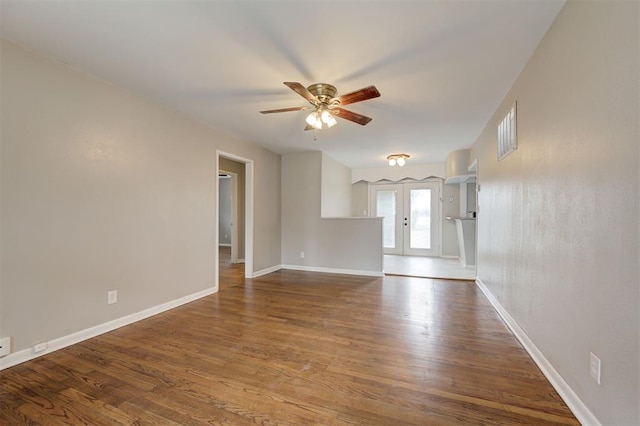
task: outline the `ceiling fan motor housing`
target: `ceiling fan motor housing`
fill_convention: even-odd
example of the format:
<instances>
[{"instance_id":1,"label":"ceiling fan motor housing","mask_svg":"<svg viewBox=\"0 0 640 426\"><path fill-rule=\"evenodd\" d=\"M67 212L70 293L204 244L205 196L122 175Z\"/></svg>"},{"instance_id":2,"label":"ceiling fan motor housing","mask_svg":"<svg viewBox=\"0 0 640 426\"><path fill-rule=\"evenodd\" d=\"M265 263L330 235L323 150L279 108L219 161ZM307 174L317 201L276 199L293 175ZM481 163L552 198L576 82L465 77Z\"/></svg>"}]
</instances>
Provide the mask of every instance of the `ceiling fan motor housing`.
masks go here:
<instances>
[{"instance_id":1,"label":"ceiling fan motor housing","mask_svg":"<svg viewBox=\"0 0 640 426\"><path fill-rule=\"evenodd\" d=\"M307 87L307 90L313 94L322 103L326 103L333 98L334 98L337 93L336 87L332 85L324 83L315 83Z\"/></svg>"}]
</instances>

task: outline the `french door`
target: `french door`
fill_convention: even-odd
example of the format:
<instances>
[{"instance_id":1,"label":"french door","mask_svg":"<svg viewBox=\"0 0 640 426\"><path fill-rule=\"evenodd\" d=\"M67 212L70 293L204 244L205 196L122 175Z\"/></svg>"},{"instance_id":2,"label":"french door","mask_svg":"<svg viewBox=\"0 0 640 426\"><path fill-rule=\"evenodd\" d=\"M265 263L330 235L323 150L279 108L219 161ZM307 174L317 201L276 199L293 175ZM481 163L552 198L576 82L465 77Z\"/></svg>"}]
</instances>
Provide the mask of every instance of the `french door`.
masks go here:
<instances>
[{"instance_id":1,"label":"french door","mask_svg":"<svg viewBox=\"0 0 640 426\"><path fill-rule=\"evenodd\" d=\"M385 184L371 186L371 211L374 216L383 216L383 245L385 254L432 256L439 256L439 234L440 226L439 213L440 187L438 182L429 182L425 183Z\"/></svg>"}]
</instances>

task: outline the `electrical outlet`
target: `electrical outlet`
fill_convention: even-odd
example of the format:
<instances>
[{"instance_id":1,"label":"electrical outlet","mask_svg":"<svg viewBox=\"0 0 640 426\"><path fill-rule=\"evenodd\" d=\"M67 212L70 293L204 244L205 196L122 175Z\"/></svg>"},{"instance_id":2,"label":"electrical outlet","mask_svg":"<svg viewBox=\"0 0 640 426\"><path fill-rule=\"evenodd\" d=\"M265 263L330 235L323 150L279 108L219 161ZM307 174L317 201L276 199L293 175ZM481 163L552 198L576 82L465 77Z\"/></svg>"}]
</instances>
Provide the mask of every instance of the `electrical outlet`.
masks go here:
<instances>
[{"instance_id":1,"label":"electrical outlet","mask_svg":"<svg viewBox=\"0 0 640 426\"><path fill-rule=\"evenodd\" d=\"M304 259L305 255L303 251L301 251L300 254L300 258L303 259Z\"/></svg>"},{"instance_id":2,"label":"electrical outlet","mask_svg":"<svg viewBox=\"0 0 640 426\"><path fill-rule=\"evenodd\" d=\"M48 346L49 345L45 342L43 342L33 345L33 352L36 353L42 352L46 350Z\"/></svg>"},{"instance_id":3,"label":"electrical outlet","mask_svg":"<svg viewBox=\"0 0 640 426\"><path fill-rule=\"evenodd\" d=\"M595 354L591 352L590 355L590 374L593 379L598 383L596 384L601 384L601 373L602 363L600 359Z\"/></svg>"},{"instance_id":4,"label":"electrical outlet","mask_svg":"<svg viewBox=\"0 0 640 426\"><path fill-rule=\"evenodd\" d=\"M118 299L118 297L117 290L113 290L108 292L108 304L112 304L117 303Z\"/></svg>"},{"instance_id":5,"label":"electrical outlet","mask_svg":"<svg viewBox=\"0 0 640 426\"><path fill-rule=\"evenodd\" d=\"M11 351L11 339L10 337L0 338L0 356L4 356L9 354Z\"/></svg>"}]
</instances>

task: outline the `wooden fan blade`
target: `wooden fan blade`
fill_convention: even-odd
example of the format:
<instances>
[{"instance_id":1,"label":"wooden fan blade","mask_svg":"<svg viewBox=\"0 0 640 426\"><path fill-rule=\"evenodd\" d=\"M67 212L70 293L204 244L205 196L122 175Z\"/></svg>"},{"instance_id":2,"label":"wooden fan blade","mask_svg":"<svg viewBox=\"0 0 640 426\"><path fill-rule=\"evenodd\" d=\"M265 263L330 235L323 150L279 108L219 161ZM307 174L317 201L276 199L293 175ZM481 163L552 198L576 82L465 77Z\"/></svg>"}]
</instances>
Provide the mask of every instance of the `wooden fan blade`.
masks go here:
<instances>
[{"instance_id":1,"label":"wooden fan blade","mask_svg":"<svg viewBox=\"0 0 640 426\"><path fill-rule=\"evenodd\" d=\"M260 113L264 114L275 113L305 110L310 109L310 107L304 106L300 107L295 107L280 109L270 110L260 111Z\"/></svg>"},{"instance_id":2,"label":"wooden fan blade","mask_svg":"<svg viewBox=\"0 0 640 426\"><path fill-rule=\"evenodd\" d=\"M304 98L312 104L317 105L319 101L308 89L301 84L297 82L284 82L284 84Z\"/></svg>"},{"instance_id":3,"label":"wooden fan blade","mask_svg":"<svg viewBox=\"0 0 640 426\"><path fill-rule=\"evenodd\" d=\"M304 129L304 131L306 131L313 130L314 128L314 127L308 124L307 123Z\"/></svg>"},{"instance_id":4,"label":"wooden fan blade","mask_svg":"<svg viewBox=\"0 0 640 426\"><path fill-rule=\"evenodd\" d=\"M341 106L363 101L381 96L379 92L375 86L369 86L362 89L343 95L334 98L339 101Z\"/></svg>"},{"instance_id":5,"label":"wooden fan blade","mask_svg":"<svg viewBox=\"0 0 640 426\"><path fill-rule=\"evenodd\" d=\"M336 116L356 123L364 126L365 125L372 121L372 118L338 107L336 107L331 109L331 112Z\"/></svg>"}]
</instances>

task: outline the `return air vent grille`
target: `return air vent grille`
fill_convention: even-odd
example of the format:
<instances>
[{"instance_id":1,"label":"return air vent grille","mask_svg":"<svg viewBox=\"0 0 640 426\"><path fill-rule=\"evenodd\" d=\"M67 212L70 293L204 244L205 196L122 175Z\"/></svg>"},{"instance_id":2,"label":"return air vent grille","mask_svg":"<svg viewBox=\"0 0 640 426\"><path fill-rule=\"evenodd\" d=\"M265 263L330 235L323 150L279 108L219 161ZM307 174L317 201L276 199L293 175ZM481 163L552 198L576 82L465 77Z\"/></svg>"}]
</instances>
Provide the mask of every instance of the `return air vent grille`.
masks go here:
<instances>
[{"instance_id":1,"label":"return air vent grille","mask_svg":"<svg viewBox=\"0 0 640 426\"><path fill-rule=\"evenodd\" d=\"M498 160L501 160L512 152L517 149L516 102L514 102L510 109L498 126Z\"/></svg>"}]
</instances>

